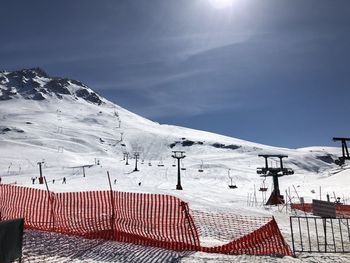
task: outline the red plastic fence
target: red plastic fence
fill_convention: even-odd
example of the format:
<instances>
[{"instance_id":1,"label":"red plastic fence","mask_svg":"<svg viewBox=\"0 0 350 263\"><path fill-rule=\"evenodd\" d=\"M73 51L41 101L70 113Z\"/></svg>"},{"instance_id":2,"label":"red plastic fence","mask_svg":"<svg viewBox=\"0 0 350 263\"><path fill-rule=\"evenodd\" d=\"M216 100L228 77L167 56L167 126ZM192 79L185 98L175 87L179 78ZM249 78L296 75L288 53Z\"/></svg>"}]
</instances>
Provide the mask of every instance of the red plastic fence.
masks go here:
<instances>
[{"instance_id":1,"label":"red plastic fence","mask_svg":"<svg viewBox=\"0 0 350 263\"><path fill-rule=\"evenodd\" d=\"M350 216L350 205L336 204L336 213L337 217L345 217L349 218ZM312 213L313 209L312 203L306 203L304 204L291 204L291 208L294 209L300 210L308 213Z\"/></svg>"},{"instance_id":2,"label":"red plastic fence","mask_svg":"<svg viewBox=\"0 0 350 263\"><path fill-rule=\"evenodd\" d=\"M49 200L49 193L46 191L29 188L20 187L9 185L0 185L0 219L6 219L25 218L25 227L29 229L52 230L52 225L51 203Z\"/></svg>"},{"instance_id":3,"label":"red plastic fence","mask_svg":"<svg viewBox=\"0 0 350 263\"><path fill-rule=\"evenodd\" d=\"M191 211L199 233L200 238L212 240L224 242L231 241L228 243L210 247L202 245L201 250L204 252L230 254L270 255L292 255L292 251L286 242L281 234L274 218L258 217L237 216L230 213L221 212L219 213L209 213L197 211Z\"/></svg>"},{"instance_id":4,"label":"red plastic fence","mask_svg":"<svg viewBox=\"0 0 350 263\"><path fill-rule=\"evenodd\" d=\"M289 247L285 242L274 219L239 217L228 214L213 214L194 211L190 212L187 204L176 197L165 195L103 191L60 193L50 193L46 191L16 186L0 184L0 219L8 219L25 217L25 228L56 232L92 238L106 239L165 248L175 250L187 250L229 254L280 255L291 255L292 253ZM211 239L221 242L219 246L217 241L214 246L201 246L200 240Z\"/></svg>"},{"instance_id":5,"label":"red plastic fence","mask_svg":"<svg viewBox=\"0 0 350 263\"><path fill-rule=\"evenodd\" d=\"M292 203L291 205L291 209L296 209L307 213L311 213L312 211L312 203L306 203L302 204Z\"/></svg>"},{"instance_id":6,"label":"red plastic fence","mask_svg":"<svg viewBox=\"0 0 350 263\"><path fill-rule=\"evenodd\" d=\"M221 211L216 213L212 212L207 212L192 210L191 213L194 219L195 224L198 230L199 235L202 240L209 240L207 245L211 245L210 240L216 240L216 243L221 243L223 244L240 238L251 233L271 221L271 217L253 217L233 215L232 213L223 212Z\"/></svg>"},{"instance_id":7,"label":"red plastic fence","mask_svg":"<svg viewBox=\"0 0 350 263\"><path fill-rule=\"evenodd\" d=\"M350 205L343 205L339 204L337 205L336 206L336 210L337 216L341 217L345 217L350 218Z\"/></svg>"}]
</instances>

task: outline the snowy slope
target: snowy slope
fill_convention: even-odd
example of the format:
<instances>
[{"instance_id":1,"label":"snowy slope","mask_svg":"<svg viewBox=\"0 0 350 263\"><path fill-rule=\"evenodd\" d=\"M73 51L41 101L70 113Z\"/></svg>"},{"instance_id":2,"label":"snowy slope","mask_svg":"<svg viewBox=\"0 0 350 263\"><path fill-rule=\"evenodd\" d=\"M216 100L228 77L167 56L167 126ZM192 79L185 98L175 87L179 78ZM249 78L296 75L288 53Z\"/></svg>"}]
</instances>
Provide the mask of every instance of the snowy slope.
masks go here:
<instances>
[{"instance_id":1,"label":"snowy slope","mask_svg":"<svg viewBox=\"0 0 350 263\"><path fill-rule=\"evenodd\" d=\"M0 169L3 182L16 182L21 185L31 185L30 178L39 176L37 162L45 160L44 174L49 181L54 179L58 181L65 176L70 183L64 186L56 184L51 186L55 191L104 189L108 186L105 174L108 169L113 178L118 180L117 188L126 191L137 191L175 193L174 188L176 181L176 167L173 167L174 161L171 157L171 150L185 150L187 156L182 164L188 169L183 172L183 186L185 190L180 196L197 201L203 198L204 203L211 202L216 203L218 198L224 203L229 204L233 193L246 200L247 192L259 187L263 180L256 173L256 168L264 165L264 160L256 155L265 153L284 154L289 155L285 165L295 170L295 175L283 177L281 181L281 188L306 183L301 189L321 184L327 189L331 180L327 178L336 167L332 162L340 150L336 148L317 147L300 149L289 149L267 146L216 134L168 125L161 125L134 114L108 101L80 82L61 78L52 78L39 68L14 72L5 72L0 74L0 89L3 95L0 104L0 146L2 150L0 154ZM131 173L134 167L134 160L129 161L131 165L126 167L122 152L129 152L131 156L135 151L140 152L140 158L145 164L139 164L140 172ZM71 167L94 164L96 159L100 160L100 166L95 165L85 171L89 176L81 178L81 169ZM240 187L234 191L227 187L229 182L228 169L234 182ZM342 184L339 189L339 194L345 194L349 189ZM184 195L187 189L200 188L204 191L192 191ZM265 184L270 185L272 181L268 178ZM305 194L309 194L312 189L305 189ZM197 172L202 165L204 173ZM77 94L91 94L88 96L77 96ZM142 182L142 186L138 187L138 182ZM165 167L158 167L162 162Z\"/></svg>"},{"instance_id":2,"label":"snowy slope","mask_svg":"<svg viewBox=\"0 0 350 263\"><path fill-rule=\"evenodd\" d=\"M33 184L31 178L38 177L39 173L37 162L44 161L43 171L51 191L78 191L108 189L107 170L111 175L113 188L122 191L128 191L171 194L179 197L188 202L192 209L210 210L223 210L245 215L275 215L288 241L289 239L288 215L279 213L277 208L267 209L261 206L262 193L257 190L264 183L271 191L272 178L265 179L256 174L256 168L264 166L264 160L257 154L285 154L289 156L284 165L295 170L295 174L280 178L281 193L290 192L292 199L297 200L297 195L305 197L307 202L319 196L321 188L323 199L326 193L338 195L348 202L350 189L348 182L350 171L345 167L341 169L332 162L341 152L340 148L324 147L312 147L300 149L290 149L268 146L216 134L175 126L159 124L141 117L103 98L85 85L77 81L61 78L52 78L39 68L21 71L0 73L0 175L3 183L11 183L45 189L45 185ZM175 190L177 173L177 169L171 155L171 150L182 150L187 153L182 165L187 168L182 173L183 192ZM125 165L122 152L127 152L132 156L134 152L140 152L139 171L133 172L135 160L129 159L130 165ZM247 203L247 199L256 196L258 204ZM238 189L229 189L230 176ZM81 165L92 165L85 169L86 177L82 175ZM61 184L63 176L67 179L67 184ZM278 165L273 160L270 165ZM198 172L201 167L204 172Z\"/></svg>"}]
</instances>

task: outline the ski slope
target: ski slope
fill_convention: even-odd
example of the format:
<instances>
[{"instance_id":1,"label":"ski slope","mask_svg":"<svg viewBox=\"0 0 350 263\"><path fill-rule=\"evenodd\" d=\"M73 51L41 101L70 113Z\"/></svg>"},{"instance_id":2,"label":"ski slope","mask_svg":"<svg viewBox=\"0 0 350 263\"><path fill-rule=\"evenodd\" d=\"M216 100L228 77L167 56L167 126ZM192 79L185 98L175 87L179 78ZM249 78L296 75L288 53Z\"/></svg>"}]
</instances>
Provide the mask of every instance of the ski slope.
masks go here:
<instances>
[{"instance_id":1,"label":"ski slope","mask_svg":"<svg viewBox=\"0 0 350 263\"><path fill-rule=\"evenodd\" d=\"M86 89L89 93L94 91L77 82L67 81L65 86L71 94L42 93L43 99L37 100L27 96L17 88L9 86L11 82L6 73L2 73L3 79L0 83L0 95L11 89L14 94L11 99L0 100L0 175L2 183L14 183L18 185L46 189L45 185L39 185L37 178L32 184L32 179L39 176L38 162L43 161L43 174L46 178L50 190L56 192L99 190L109 189L106 171L110 172L113 189L120 191L170 194L178 197L189 203L190 208L206 211L227 211L241 215L264 216L274 215L277 219L285 238L290 241L288 214L279 211L278 207L268 208L261 205L263 196L258 190L264 183L271 192L272 178L265 179L256 174L256 168L264 166L264 158L258 158L258 154L284 154L290 157L284 161L285 166L294 169L295 174L280 178L281 194L290 193L291 200L297 200L297 196L303 196L306 202L311 202L311 198L319 198L321 189L322 199L327 193L333 198L338 196L348 203L350 190L349 181L350 171L347 166L341 169L332 162L342 151L337 147L313 147L298 149L279 148L255 143L207 132L153 122L135 114L99 96L100 102L96 103L74 95L77 90ZM185 151L186 157L183 161L182 181L183 191L175 190L177 175L177 168L171 155L173 150ZM35 71L31 81L37 83L35 89L44 89L50 78ZM135 161L132 157L135 152L141 153L138 164L139 172L134 172ZM206 257L200 253L192 261L204 262L201 258ZM129 166L123 158L125 152L130 153ZM231 180L239 188L230 189ZM85 178L81 167L85 165L90 166L85 168ZM274 168L278 163L272 162L268 164ZM65 176L67 183L61 184Z\"/></svg>"}]
</instances>

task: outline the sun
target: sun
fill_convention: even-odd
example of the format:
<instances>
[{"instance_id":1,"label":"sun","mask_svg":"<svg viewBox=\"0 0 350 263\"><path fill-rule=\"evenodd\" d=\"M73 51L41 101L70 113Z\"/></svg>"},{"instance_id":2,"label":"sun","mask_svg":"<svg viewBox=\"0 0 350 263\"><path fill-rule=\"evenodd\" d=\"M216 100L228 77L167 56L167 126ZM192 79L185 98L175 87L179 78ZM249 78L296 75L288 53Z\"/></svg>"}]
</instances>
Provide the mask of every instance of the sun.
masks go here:
<instances>
[{"instance_id":1,"label":"sun","mask_svg":"<svg viewBox=\"0 0 350 263\"><path fill-rule=\"evenodd\" d=\"M232 4L233 0L209 0L210 4L215 8L221 9L226 8L232 7Z\"/></svg>"}]
</instances>

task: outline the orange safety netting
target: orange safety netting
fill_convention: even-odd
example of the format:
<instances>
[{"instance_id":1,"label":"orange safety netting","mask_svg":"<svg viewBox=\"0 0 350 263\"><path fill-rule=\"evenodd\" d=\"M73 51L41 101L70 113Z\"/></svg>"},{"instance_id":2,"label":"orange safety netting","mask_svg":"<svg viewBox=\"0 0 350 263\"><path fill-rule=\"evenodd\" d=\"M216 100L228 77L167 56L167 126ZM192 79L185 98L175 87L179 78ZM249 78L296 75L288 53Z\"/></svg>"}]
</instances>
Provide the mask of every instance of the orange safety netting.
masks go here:
<instances>
[{"instance_id":1,"label":"orange safety netting","mask_svg":"<svg viewBox=\"0 0 350 263\"><path fill-rule=\"evenodd\" d=\"M256 217L240 216L225 212L216 213L212 213L197 211L193 211L192 214L199 233L200 239L213 239L219 241L224 244L209 247L202 244L201 251L208 252L230 254L268 255L291 255L291 251L289 247L285 242L281 234L274 218L266 217Z\"/></svg>"},{"instance_id":2,"label":"orange safety netting","mask_svg":"<svg viewBox=\"0 0 350 263\"><path fill-rule=\"evenodd\" d=\"M94 191L86 192L54 193L46 191L10 185L0 185L0 219L4 220L22 217L25 218L25 228L48 231L93 238L113 240L142 245L154 246L174 250L186 251L186 250L228 254L275 255L291 255L292 253L289 247L285 242L274 219L245 217L226 214L218 214L190 211L187 204L178 198L168 195L118 192L112 191ZM204 239L213 239L221 241L220 245L212 246L203 246L200 242Z\"/></svg>"}]
</instances>

